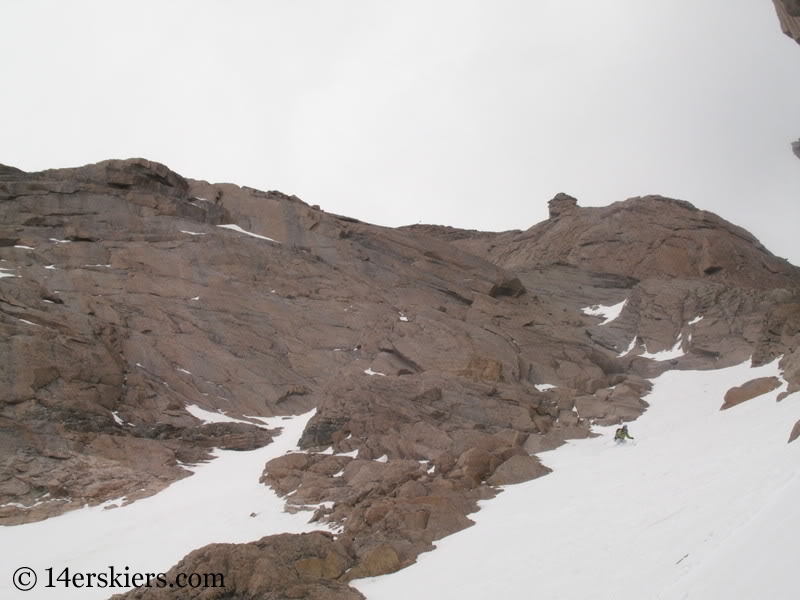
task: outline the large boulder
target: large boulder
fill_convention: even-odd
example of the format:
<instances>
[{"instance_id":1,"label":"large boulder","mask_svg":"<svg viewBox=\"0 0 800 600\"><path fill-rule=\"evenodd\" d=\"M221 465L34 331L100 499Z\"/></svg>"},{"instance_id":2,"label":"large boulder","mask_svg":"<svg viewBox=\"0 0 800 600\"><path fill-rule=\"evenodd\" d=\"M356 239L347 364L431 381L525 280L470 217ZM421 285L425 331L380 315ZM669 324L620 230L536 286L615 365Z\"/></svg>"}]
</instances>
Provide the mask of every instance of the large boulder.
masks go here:
<instances>
[{"instance_id":1,"label":"large boulder","mask_svg":"<svg viewBox=\"0 0 800 600\"><path fill-rule=\"evenodd\" d=\"M774 390L781 386L781 382L779 378L775 377L765 377L751 380L739 386L729 389L725 395L721 410L725 410Z\"/></svg>"}]
</instances>

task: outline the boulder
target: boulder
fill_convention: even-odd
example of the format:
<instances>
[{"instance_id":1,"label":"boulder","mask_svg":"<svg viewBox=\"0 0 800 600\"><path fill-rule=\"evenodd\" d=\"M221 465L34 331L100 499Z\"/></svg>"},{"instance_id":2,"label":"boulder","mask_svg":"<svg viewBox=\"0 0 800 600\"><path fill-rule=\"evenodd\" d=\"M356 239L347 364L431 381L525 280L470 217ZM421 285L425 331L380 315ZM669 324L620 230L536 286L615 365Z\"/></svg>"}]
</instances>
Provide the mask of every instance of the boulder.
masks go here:
<instances>
[{"instance_id":1,"label":"boulder","mask_svg":"<svg viewBox=\"0 0 800 600\"><path fill-rule=\"evenodd\" d=\"M767 393L781 386L781 381L776 377L766 377L751 380L740 386L732 388L726 392L723 403L720 410L725 410L732 407Z\"/></svg>"},{"instance_id":2,"label":"boulder","mask_svg":"<svg viewBox=\"0 0 800 600\"><path fill-rule=\"evenodd\" d=\"M486 481L491 485L501 486L520 483L534 479L550 472L552 470L542 465L537 457L521 455L517 455L510 458L499 466L491 476Z\"/></svg>"}]
</instances>

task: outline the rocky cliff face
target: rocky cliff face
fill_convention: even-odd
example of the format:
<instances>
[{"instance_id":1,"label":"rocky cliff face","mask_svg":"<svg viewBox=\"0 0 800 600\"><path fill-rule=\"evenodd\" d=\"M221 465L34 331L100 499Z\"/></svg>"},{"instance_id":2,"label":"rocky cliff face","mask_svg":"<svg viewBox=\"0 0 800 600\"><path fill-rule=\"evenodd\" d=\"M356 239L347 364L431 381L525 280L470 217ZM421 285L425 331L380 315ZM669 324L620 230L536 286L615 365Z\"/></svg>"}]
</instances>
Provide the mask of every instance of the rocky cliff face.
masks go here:
<instances>
[{"instance_id":1,"label":"rocky cliff face","mask_svg":"<svg viewBox=\"0 0 800 600\"><path fill-rule=\"evenodd\" d=\"M800 2L797 0L773 0L779 17L781 27L784 33L795 40L800 44Z\"/></svg>"},{"instance_id":2,"label":"rocky cliff face","mask_svg":"<svg viewBox=\"0 0 800 600\"><path fill-rule=\"evenodd\" d=\"M239 573L240 597L351 598L350 579L402 569L441 537L468 526L477 501L494 496L497 488L547 474L535 453L590 434L589 425L635 419L646 407L647 379L669 368L714 368L753 358L757 364L779 356L793 390L800 387L800 270L767 252L748 232L683 202L651 195L601 208L580 208L576 199L560 194L550 204L550 219L527 230L497 234L429 226L389 229L326 213L284 194L184 179L160 164L138 159L32 174L0 167L0 381L5 391L0 408L0 522L8 524L41 519L82 505L125 496L130 500L153 493L188 473L179 465L207 459L210 447L249 449L270 443L270 432L244 423L203 424L189 412L193 405L242 418L317 411L300 440L305 452L285 455L265 465L263 480L295 506L328 502L313 518L342 525L339 536L277 536L244 546L214 545L188 555L183 566L220 565L232 570L240 559L274 561L275 577ZM582 308L623 304L619 317L608 323ZM141 591L131 597L156 597L157 591Z\"/></svg>"},{"instance_id":3,"label":"rocky cliff face","mask_svg":"<svg viewBox=\"0 0 800 600\"><path fill-rule=\"evenodd\" d=\"M777 11L781 27L784 33L799 43L800 43L800 0L773 0ZM795 155L800 159L800 139L792 143L792 149Z\"/></svg>"}]
</instances>

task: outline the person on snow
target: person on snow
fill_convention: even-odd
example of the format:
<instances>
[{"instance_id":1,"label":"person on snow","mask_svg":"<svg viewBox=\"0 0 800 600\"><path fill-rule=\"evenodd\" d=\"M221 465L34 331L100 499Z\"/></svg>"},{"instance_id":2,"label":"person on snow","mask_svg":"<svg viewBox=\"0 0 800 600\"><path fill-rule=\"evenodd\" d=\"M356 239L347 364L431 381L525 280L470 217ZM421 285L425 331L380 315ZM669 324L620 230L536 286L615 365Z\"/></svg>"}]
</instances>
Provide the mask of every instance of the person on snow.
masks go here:
<instances>
[{"instance_id":1,"label":"person on snow","mask_svg":"<svg viewBox=\"0 0 800 600\"><path fill-rule=\"evenodd\" d=\"M629 435L627 425L623 425L622 427L617 429L614 437L614 441L618 443L623 443L627 439L635 439Z\"/></svg>"}]
</instances>

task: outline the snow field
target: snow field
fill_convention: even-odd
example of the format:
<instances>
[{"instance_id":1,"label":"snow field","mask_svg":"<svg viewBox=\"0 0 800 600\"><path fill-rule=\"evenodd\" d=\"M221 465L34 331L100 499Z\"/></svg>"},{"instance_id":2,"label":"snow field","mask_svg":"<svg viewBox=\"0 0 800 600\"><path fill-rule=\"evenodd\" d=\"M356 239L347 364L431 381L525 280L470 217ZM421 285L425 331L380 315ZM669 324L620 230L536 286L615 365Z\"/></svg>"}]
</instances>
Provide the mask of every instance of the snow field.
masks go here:
<instances>
[{"instance_id":1,"label":"snow field","mask_svg":"<svg viewBox=\"0 0 800 600\"><path fill-rule=\"evenodd\" d=\"M353 582L369 600L393 600L434 597L434 590L447 590L448 597L471 600L499 597L533 597L564 600L637 598L642 599L755 599L786 600L796 598L796 539L800 524L800 443L786 444L791 427L800 417L800 394L794 394L776 404L776 397L786 386L725 411L719 411L726 390L756 377L781 376L776 362L754 369L745 364L717 371L669 371L655 380L647 412L628 427L635 440L619 447L611 441L615 428L594 428L599 437L571 442L540 457L555 472L530 482L509 487L495 499L482 503L473 527L437 542L438 550L420 556L416 564L395 574Z\"/></svg>"},{"instance_id":2,"label":"snow field","mask_svg":"<svg viewBox=\"0 0 800 600\"><path fill-rule=\"evenodd\" d=\"M105 509L103 505L74 511L41 522L0 528L0 599L105 599L123 589L44 587L45 569L52 566L54 577L66 567L73 573L107 572L112 564L118 572L130 566L130 573L164 573L190 551L215 542L245 543L276 533L297 533L322 529L323 525L307 523L312 512L284 513L284 501L259 481L265 462L294 450L305 425L313 415L313 411L297 417L255 418L269 427L283 427L282 433L267 447L247 452L214 450L215 459L207 463L188 467L194 474L171 485L156 495L119 508ZM38 574L39 584L32 591L22 592L13 587L12 574L19 567L30 567ZM203 421L242 421L192 406L190 411ZM107 506L122 504L121 500L107 502Z\"/></svg>"}]
</instances>

